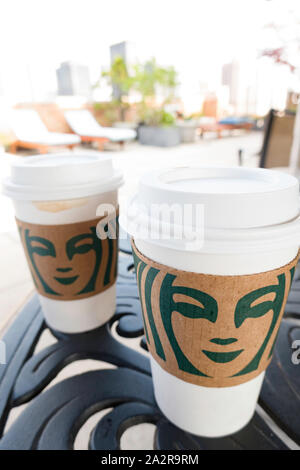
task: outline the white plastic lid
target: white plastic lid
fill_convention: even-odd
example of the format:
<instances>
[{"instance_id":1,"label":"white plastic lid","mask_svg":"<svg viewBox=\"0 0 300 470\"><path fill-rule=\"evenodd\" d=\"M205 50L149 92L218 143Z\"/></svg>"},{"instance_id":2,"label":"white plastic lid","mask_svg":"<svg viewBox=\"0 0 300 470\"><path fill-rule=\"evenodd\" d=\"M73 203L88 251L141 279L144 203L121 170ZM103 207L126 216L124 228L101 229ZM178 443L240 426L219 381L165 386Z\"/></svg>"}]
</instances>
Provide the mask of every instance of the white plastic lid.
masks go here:
<instances>
[{"instance_id":1,"label":"white plastic lid","mask_svg":"<svg viewBox=\"0 0 300 470\"><path fill-rule=\"evenodd\" d=\"M16 200L48 201L86 197L114 190L118 188L123 182L122 172L114 170L111 157L98 152L86 152L84 153L64 153L34 156L21 158L12 162L11 169L11 176L3 181L3 193Z\"/></svg>"},{"instance_id":2,"label":"white plastic lid","mask_svg":"<svg viewBox=\"0 0 300 470\"><path fill-rule=\"evenodd\" d=\"M273 170L242 168L216 168L182 167L162 170L148 173L143 176L140 181L138 194L132 200L126 217L121 217L121 222L129 232L135 232L130 228L153 223L153 213L150 208L154 205L166 204L171 205L202 205L204 212L203 222L204 238L204 245L208 251L223 251L225 242L230 250L239 251L239 243L243 245L241 251L253 244L257 246L260 242L267 243L271 246L274 239L287 242L292 232L294 242L296 236L300 239L299 212L299 184L297 179L290 175ZM161 235L162 230L157 227L153 243L182 247L186 240L167 240ZM169 216L162 224L172 225L172 221ZM137 237L136 233L130 234Z\"/></svg>"},{"instance_id":3,"label":"white plastic lid","mask_svg":"<svg viewBox=\"0 0 300 470\"><path fill-rule=\"evenodd\" d=\"M212 228L244 228L268 226L285 222L299 216L299 184L296 178L287 174L276 171L261 169L235 168L195 168L185 167L157 171L146 174L140 180L138 200L143 204L160 203L203 204L205 213L205 226Z\"/></svg>"}]
</instances>

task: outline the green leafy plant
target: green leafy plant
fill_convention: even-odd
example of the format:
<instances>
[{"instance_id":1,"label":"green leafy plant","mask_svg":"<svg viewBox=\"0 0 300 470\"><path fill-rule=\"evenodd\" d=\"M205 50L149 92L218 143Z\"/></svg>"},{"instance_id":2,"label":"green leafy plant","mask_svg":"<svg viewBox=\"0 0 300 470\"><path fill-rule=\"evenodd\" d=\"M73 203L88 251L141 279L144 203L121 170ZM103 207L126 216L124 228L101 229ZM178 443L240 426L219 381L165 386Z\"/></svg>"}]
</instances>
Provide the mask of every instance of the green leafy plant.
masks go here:
<instances>
[{"instance_id":1,"label":"green leafy plant","mask_svg":"<svg viewBox=\"0 0 300 470\"><path fill-rule=\"evenodd\" d=\"M141 95L141 101L139 105L139 112L140 120L144 125L161 126L170 126L175 123L175 119L173 115L165 111L164 107L174 99L176 88L178 84L176 70L172 67L163 68L157 64L154 58L142 64L136 64L134 68L134 82L133 87ZM158 92L162 99L162 103L158 106L156 102Z\"/></svg>"},{"instance_id":2,"label":"green leafy plant","mask_svg":"<svg viewBox=\"0 0 300 470\"><path fill-rule=\"evenodd\" d=\"M175 117L170 113L169 113L164 110L162 110L161 123L161 125L167 126L174 125L175 121Z\"/></svg>"},{"instance_id":3,"label":"green leafy plant","mask_svg":"<svg viewBox=\"0 0 300 470\"><path fill-rule=\"evenodd\" d=\"M102 77L106 77L112 86L117 86L119 90L120 99L121 101L122 97L127 95L132 87L134 82L134 77L130 76L123 58L118 56L114 60L109 70L102 72Z\"/></svg>"},{"instance_id":4,"label":"green leafy plant","mask_svg":"<svg viewBox=\"0 0 300 470\"><path fill-rule=\"evenodd\" d=\"M103 71L101 77L106 79L113 89L113 100L114 106L118 108L119 113L119 117L123 122L125 119L125 114L128 104L125 99L128 95L134 84L135 78L129 74L126 64L123 59L124 58L118 56L114 60L109 70ZM94 87L99 87L101 83L101 79L100 78Z\"/></svg>"},{"instance_id":5,"label":"green leafy plant","mask_svg":"<svg viewBox=\"0 0 300 470\"><path fill-rule=\"evenodd\" d=\"M172 114L167 112L163 109L148 108L146 107L142 115L142 123L145 125L158 127L156 126L171 126L175 124L175 118Z\"/></svg>"},{"instance_id":6,"label":"green leafy plant","mask_svg":"<svg viewBox=\"0 0 300 470\"><path fill-rule=\"evenodd\" d=\"M144 63L140 63L133 65L130 73L122 57L116 57L109 70L103 72L95 87L101 86L101 79L106 79L113 89L113 94L114 98L109 106L105 110L106 116L109 121L115 121L119 118L115 115L116 110L121 120L124 121L126 112L129 106L127 98L131 91L135 91L140 94L141 100L137 107L140 121L145 124L158 126L162 125L167 126L173 125L175 121L174 117L164 109L166 104L171 103L174 98L177 85L177 71L172 67L162 67L157 64L154 58ZM157 96L160 95L160 104L157 103ZM97 103L98 110L99 110L100 104Z\"/></svg>"},{"instance_id":7,"label":"green leafy plant","mask_svg":"<svg viewBox=\"0 0 300 470\"><path fill-rule=\"evenodd\" d=\"M177 85L178 85L177 78L177 71L172 67L168 67L164 68L157 65L156 61L154 58L142 64L138 64L134 66L135 73L133 86L140 94L143 102L147 101L147 99L154 99L156 96L159 88L164 98L164 103L171 101L174 97L174 93Z\"/></svg>"},{"instance_id":8,"label":"green leafy plant","mask_svg":"<svg viewBox=\"0 0 300 470\"><path fill-rule=\"evenodd\" d=\"M99 120L100 124L105 125L111 126L116 121L120 120L120 115L121 113L120 108L120 104L117 100L113 100L109 102L95 102L93 105L95 117ZM127 103L122 103L122 111L124 115L129 106Z\"/></svg>"}]
</instances>

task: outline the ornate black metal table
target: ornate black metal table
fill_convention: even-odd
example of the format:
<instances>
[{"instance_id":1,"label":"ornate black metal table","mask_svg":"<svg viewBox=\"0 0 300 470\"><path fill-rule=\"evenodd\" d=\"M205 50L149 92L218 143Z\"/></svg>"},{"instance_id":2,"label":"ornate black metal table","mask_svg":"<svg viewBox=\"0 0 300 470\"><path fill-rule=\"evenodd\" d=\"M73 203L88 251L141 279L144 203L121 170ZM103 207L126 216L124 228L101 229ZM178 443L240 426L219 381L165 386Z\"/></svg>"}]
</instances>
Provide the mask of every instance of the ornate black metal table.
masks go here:
<instances>
[{"instance_id":1,"label":"ornate black metal table","mask_svg":"<svg viewBox=\"0 0 300 470\"><path fill-rule=\"evenodd\" d=\"M200 438L179 430L162 415L155 402L148 357L141 352L147 348L143 337L143 327L130 247L127 241L121 240L120 247L119 273L117 287L117 308L113 319L106 325L92 332L82 334L68 335L52 332L58 341L38 352L34 351L41 335L46 328L37 296L32 298L18 316L4 337L7 350L6 364L0 366L0 449L72 449L78 431L88 418L100 410L112 408L97 424L90 435L89 448L99 450L112 450L120 448L120 437L126 429L136 424L147 422L156 424L154 449L172 450L241 449L267 449L274 450L300 447L300 355L294 348L298 339L300 348L300 276L295 276L271 365L268 369L255 415L247 427L230 437L214 439ZM57 384L45 389L57 374L71 362L88 358L112 364L112 369L94 370L70 377ZM24 410L5 433L5 427L10 411L23 403L28 403ZM141 353L125 345L118 339L140 337Z\"/></svg>"}]
</instances>

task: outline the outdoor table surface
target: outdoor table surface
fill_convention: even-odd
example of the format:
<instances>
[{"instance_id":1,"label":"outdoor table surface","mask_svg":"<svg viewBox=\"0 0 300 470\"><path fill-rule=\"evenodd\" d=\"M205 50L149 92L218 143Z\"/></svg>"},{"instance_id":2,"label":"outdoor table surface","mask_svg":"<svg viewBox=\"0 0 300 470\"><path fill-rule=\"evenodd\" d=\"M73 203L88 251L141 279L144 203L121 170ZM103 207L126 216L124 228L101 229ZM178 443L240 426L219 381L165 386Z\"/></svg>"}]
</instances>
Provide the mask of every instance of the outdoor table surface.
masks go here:
<instances>
[{"instance_id":1,"label":"outdoor table surface","mask_svg":"<svg viewBox=\"0 0 300 470\"><path fill-rule=\"evenodd\" d=\"M298 449L300 445L300 366L291 362L293 341L300 340L300 275L296 272L271 364L268 369L254 417L246 427L233 435L222 438L204 438L195 436L178 429L166 419L158 408L154 398L150 366L143 330L142 316L137 289L129 240L120 240L119 273L117 283L117 307L113 319L102 327L88 333L68 335L51 331L58 341L36 353L35 348L43 332L47 329L37 295L33 296L17 317L3 338L6 345L6 364L0 366L0 449L73 449L75 438L82 425L95 413L106 408L112 409L98 421L90 436L89 449L110 450L120 449L120 436L128 428L140 423L153 423L156 427L153 448L157 450L169 450L266 449L273 450ZM45 389L56 376L69 364L80 359L89 359L108 362L112 367L88 371L73 376ZM23 404L27 405L6 432L5 426L11 410ZM140 352L122 343L122 338L140 338Z\"/></svg>"}]
</instances>

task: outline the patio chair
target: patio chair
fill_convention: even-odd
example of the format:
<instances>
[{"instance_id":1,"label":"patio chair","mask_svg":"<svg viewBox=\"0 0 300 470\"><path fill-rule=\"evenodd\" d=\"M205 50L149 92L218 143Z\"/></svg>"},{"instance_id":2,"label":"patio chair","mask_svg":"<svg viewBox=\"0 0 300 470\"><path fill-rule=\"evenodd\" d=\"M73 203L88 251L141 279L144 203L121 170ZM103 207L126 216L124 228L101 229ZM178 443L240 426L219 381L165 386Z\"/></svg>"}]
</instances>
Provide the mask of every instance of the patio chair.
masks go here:
<instances>
[{"instance_id":1,"label":"patio chair","mask_svg":"<svg viewBox=\"0 0 300 470\"><path fill-rule=\"evenodd\" d=\"M104 143L110 141L119 143L122 145L126 142L136 139L136 131L131 129L125 129L101 126L90 112L90 111L82 109L84 110L71 110L64 113L67 122L75 134L79 135L82 142L97 142L100 151L103 149Z\"/></svg>"},{"instance_id":2,"label":"patio chair","mask_svg":"<svg viewBox=\"0 0 300 470\"><path fill-rule=\"evenodd\" d=\"M267 118L262 148L260 154L260 158L259 167L264 168L288 168L290 163L290 155L293 139L295 115L290 113L279 113L272 109Z\"/></svg>"},{"instance_id":3,"label":"patio chair","mask_svg":"<svg viewBox=\"0 0 300 470\"><path fill-rule=\"evenodd\" d=\"M35 110L29 109L16 109L18 110L13 110L11 118L11 127L17 139L10 145L10 151L15 154L19 147L34 149L43 154L48 153L50 148L63 146L72 149L77 145L80 144L80 138L74 134L50 132L42 121L39 115Z\"/></svg>"},{"instance_id":4,"label":"patio chair","mask_svg":"<svg viewBox=\"0 0 300 470\"><path fill-rule=\"evenodd\" d=\"M289 113L280 113L273 109L271 109L265 121L264 134L262 146L260 151L251 155L251 157L258 156L258 166L261 168L277 168L284 171L290 171L289 167L290 165L290 155L293 138L295 114ZM243 148L238 150L239 165L242 166L245 161L244 155L245 153Z\"/></svg>"}]
</instances>

